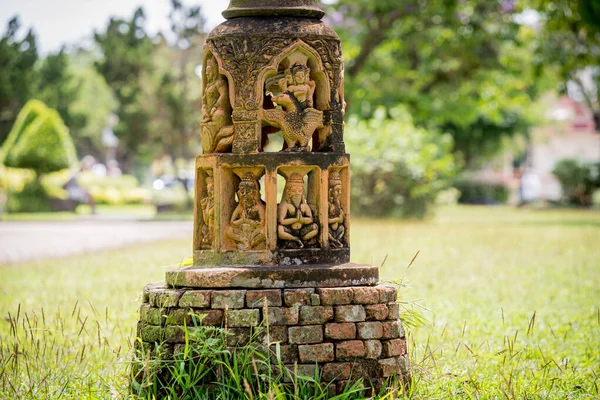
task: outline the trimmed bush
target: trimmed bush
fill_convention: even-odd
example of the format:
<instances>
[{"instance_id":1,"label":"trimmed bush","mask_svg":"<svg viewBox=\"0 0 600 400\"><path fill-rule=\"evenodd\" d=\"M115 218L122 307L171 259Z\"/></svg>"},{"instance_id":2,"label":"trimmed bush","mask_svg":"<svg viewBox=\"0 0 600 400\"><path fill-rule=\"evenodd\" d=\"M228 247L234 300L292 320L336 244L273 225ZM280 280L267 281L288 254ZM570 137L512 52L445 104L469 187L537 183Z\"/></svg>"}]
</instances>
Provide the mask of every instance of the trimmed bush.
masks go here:
<instances>
[{"instance_id":1,"label":"trimmed bush","mask_svg":"<svg viewBox=\"0 0 600 400\"><path fill-rule=\"evenodd\" d=\"M501 183L484 182L479 180L463 177L455 182L454 186L460 193L458 200L459 203L464 204L480 204L485 205L500 204L504 204L508 201L510 194L510 189L505 185Z\"/></svg>"},{"instance_id":2,"label":"trimmed bush","mask_svg":"<svg viewBox=\"0 0 600 400\"><path fill-rule=\"evenodd\" d=\"M366 121L360 121L354 118L350 119L346 131L345 138L349 151L352 155L352 172L351 201L353 213L370 216L391 216L409 218L423 218L431 211L435 204L438 194L451 186L457 167L457 163L452 153L453 141L451 136L415 127L409 114L403 109L398 108L391 111L392 119L386 119L384 109L378 109L373 119Z\"/></svg>"},{"instance_id":3,"label":"trimmed bush","mask_svg":"<svg viewBox=\"0 0 600 400\"><path fill-rule=\"evenodd\" d=\"M562 187L564 200L570 204L587 207L593 204L593 194L595 190L600 189L600 163L583 163L573 159L563 159L556 164L552 172L559 181Z\"/></svg>"}]
</instances>

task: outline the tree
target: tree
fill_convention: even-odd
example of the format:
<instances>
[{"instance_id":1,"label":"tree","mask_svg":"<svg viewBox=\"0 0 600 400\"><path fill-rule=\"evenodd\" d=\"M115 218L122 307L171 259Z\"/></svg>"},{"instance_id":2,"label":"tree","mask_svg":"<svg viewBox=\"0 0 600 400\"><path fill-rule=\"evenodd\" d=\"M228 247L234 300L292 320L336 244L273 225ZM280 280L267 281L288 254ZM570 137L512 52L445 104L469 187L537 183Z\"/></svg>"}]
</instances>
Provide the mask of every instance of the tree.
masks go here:
<instances>
[{"instance_id":1,"label":"tree","mask_svg":"<svg viewBox=\"0 0 600 400\"><path fill-rule=\"evenodd\" d=\"M541 19L536 51L537 59L537 66L540 71L550 68L558 69L562 81L559 90L565 92L570 85L569 94L585 103L594 115L595 129L600 132L600 3L594 0L534 0L528 4L538 11Z\"/></svg>"},{"instance_id":2,"label":"tree","mask_svg":"<svg viewBox=\"0 0 600 400\"><path fill-rule=\"evenodd\" d=\"M535 97L535 83L530 65L533 31L530 27L516 23L513 17L516 11L511 1L456 0L404 1L400 3L394 0L338 0L333 6L330 21L336 28L343 42L346 62L346 93L349 113L368 119L379 104L389 109L402 103L414 117L416 125L432 130L446 131L453 135L456 149L469 165L497 151L503 137L526 133L528 122L527 109Z\"/></svg>"},{"instance_id":3,"label":"tree","mask_svg":"<svg viewBox=\"0 0 600 400\"><path fill-rule=\"evenodd\" d=\"M30 28L22 39L18 38L23 35L20 31L21 26L18 17L14 17L9 21L6 31L0 39L0 144L4 142L16 119L18 113L26 102L30 99L36 88L36 74L35 65L38 58L35 35Z\"/></svg>"},{"instance_id":4,"label":"tree","mask_svg":"<svg viewBox=\"0 0 600 400\"><path fill-rule=\"evenodd\" d=\"M102 58L95 63L95 67L105 79L119 104L117 111L119 122L115 129L115 134L119 137L122 147L118 157L126 169L130 168L137 159L149 156L148 149L141 145L149 140L149 122L151 116L147 108L148 99L144 97L142 83L151 70L152 53L155 45L144 29L145 19L143 9L138 7L130 21L111 18L105 32L101 33L95 33L94 37L102 53Z\"/></svg>"}]
</instances>

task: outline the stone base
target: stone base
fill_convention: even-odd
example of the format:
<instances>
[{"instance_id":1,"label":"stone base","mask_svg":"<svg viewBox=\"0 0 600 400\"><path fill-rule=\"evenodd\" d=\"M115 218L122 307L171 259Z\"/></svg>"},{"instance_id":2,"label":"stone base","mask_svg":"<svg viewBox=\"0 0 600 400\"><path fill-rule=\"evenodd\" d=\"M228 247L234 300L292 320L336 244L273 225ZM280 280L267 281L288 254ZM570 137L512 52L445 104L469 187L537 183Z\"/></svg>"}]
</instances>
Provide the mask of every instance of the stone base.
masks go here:
<instances>
[{"instance_id":1,"label":"stone base","mask_svg":"<svg viewBox=\"0 0 600 400\"><path fill-rule=\"evenodd\" d=\"M193 267L169 270L166 274L166 284L175 287L204 288L305 288L359 286L376 285L379 279L378 266L347 263L335 265L308 265L256 267L223 267L205 268Z\"/></svg>"},{"instance_id":2,"label":"stone base","mask_svg":"<svg viewBox=\"0 0 600 400\"><path fill-rule=\"evenodd\" d=\"M223 326L231 333L226 342L232 349L252 343L270 352L275 366L280 365L298 375L315 376L316 370L324 383L331 383L331 393L342 391L349 381L363 379L366 386L380 390L391 377L397 376L405 385L410 377L405 332L399 317L396 288L391 285L247 290L243 289L175 288L164 286L148 285L144 291L144 302L141 307L138 335L142 342L153 347L155 343L165 343L173 353L181 353L185 343L184 326L189 330L202 329L194 326L192 314L205 315L202 324L206 326ZM279 346L279 360L275 354Z\"/></svg>"}]
</instances>

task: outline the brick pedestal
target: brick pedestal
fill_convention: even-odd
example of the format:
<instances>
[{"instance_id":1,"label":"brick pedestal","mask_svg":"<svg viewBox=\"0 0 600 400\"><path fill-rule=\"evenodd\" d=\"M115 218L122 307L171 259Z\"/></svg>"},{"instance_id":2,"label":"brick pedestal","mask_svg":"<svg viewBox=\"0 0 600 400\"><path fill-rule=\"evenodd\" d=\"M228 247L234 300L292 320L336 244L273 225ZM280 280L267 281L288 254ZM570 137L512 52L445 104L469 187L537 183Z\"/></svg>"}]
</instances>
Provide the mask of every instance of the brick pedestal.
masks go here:
<instances>
[{"instance_id":1,"label":"brick pedestal","mask_svg":"<svg viewBox=\"0 0 600 400\"><path fill-rule=\"evenodd\" d=\"M367 385L379 389L389 377L397 375L400 381L408 381L409 365L404 327L398 317L397 291L395 287L387 285L342 287L251 289L230 288L222 289L180 287L148 285L145 289L137 335L145 344L166 343L175 353L182 350L185 341L184 326L191 330L200 328L194 327L192 314L203 315L202 325L222 326L232 333L226 343L233 349L248 344L254 334L254 344L270 351L275 358L275 345L279 343L280 362L284 367L303 375L314 376L317 368L323 383L333 382L336 392L342 391L349 380L364 379Z\"/></svg>"}]
</instances>

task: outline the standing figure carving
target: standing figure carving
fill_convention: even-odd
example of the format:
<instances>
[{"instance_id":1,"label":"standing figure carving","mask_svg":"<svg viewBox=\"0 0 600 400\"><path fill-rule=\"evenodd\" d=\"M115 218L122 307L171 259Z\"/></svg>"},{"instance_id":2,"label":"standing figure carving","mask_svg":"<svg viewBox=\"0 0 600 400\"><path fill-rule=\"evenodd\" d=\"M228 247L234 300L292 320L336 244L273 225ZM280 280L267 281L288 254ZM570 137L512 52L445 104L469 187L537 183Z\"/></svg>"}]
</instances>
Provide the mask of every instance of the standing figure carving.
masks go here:
<instances>
[{"instance_id":1,"label":"standing figure carving","mask_svg":"<svg viewBox=\"0 0 600 400\"><path fill-rule=\"evenodd\" d=\"M217 60L213 57L209 57L206 62L205 76L207 80L202 99L202 109L203 119L201 123L201 135L203 150L206 153L219 152L230 152L234 137L234 128L231 117L232 111L229 99L229 90L227 81L223 75L219 74Z\"/></svg>"},{"instance_id":2,"label":"standing figure carving","mask_svg":"<svg viewBox=\"0 0 600 400\"><path fill-rule=\"evenodd\" d=\"M238 249L242 250L261 249L265 249L265 205L260 197L260 184L252 173L250 172L243 176L238 188L237 194L239 202L232 214L229 225L226 231L226 236L234 241Z\"/></svg>"},{"instance_id":3,"label":"standing figure carving","mask_svg":"<svg viewBox=\"0 0 600 400\"><path fill-rule=\"evenodd\" d=\"M201 249L212 249L214 238L214 189L213 178L209 176L206 179L206 195L200 199L200 203L202 211L203 223L201 230Z\"/></svg>"},{"instance_id":4,"label":"standing figure carving","mask_svg":"<svg viewBox=\"0 0 600 400\"><path fill-rule=\"evenodd\" d=\"M314 239L317 235L319 231L319 226L314 222L313 212L307 202L304 195L304 181L302 175L293 172L286 182L282 199L278 206L278 238L285 242L282 248L290 248L295 249L314 246Z\"/></svg>"},{"instance_id":5,"label":"standing figure carving","mask_svg":"<svg viewBox=\"0 0 600 400\"><path fill-rule=\"evenodd\" d=\"M279 93L275 95L270 92L272 102L276 105L281 105L283 109L262 109L263 118L266 123L280 129L287 146L286 151L309 151L308 144L315 130L323 127L323 112L313 108L313 96L317 85L310 77L310 68L303 62L298 61L284 71L282 77L280 73L266 82L268 89Z\"/></svg>"},{"instance_id":6,"label":"standing figure carving","mask_svg":"<svg viewBox=\"0 0 600 400\"><path fill-rule=\"evenodd\" d=\"M342 182L339 171L333 170L330 175L329 180L329 188L328 192L329 198L328 215L329 235L328 233L329 242L331 247L339 248L344 247L345 238L344 211L341 204L342 188Z\"/></svg>"}]
</instances>

